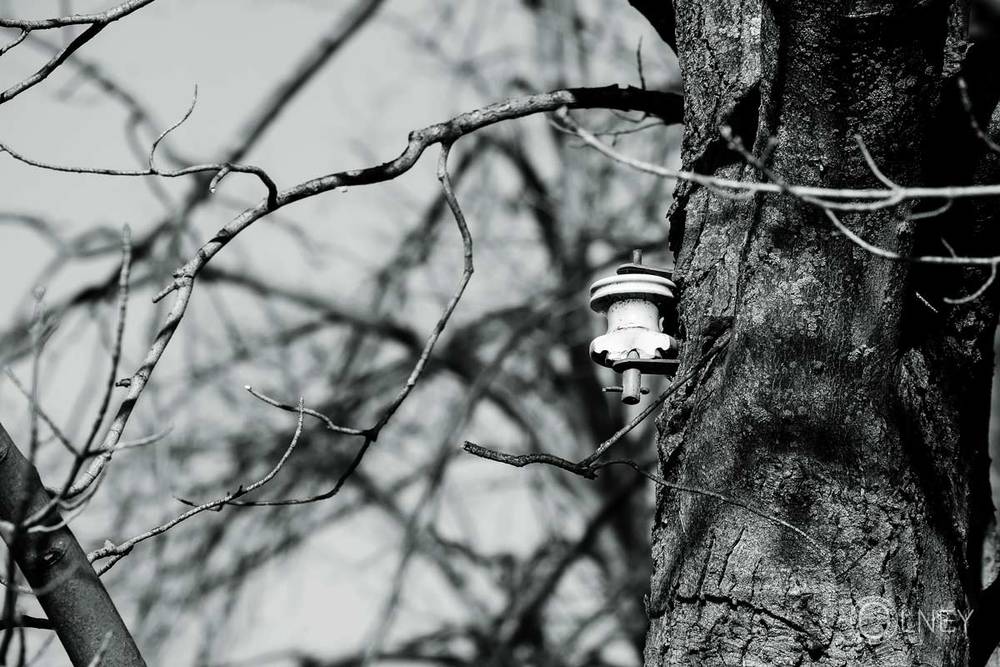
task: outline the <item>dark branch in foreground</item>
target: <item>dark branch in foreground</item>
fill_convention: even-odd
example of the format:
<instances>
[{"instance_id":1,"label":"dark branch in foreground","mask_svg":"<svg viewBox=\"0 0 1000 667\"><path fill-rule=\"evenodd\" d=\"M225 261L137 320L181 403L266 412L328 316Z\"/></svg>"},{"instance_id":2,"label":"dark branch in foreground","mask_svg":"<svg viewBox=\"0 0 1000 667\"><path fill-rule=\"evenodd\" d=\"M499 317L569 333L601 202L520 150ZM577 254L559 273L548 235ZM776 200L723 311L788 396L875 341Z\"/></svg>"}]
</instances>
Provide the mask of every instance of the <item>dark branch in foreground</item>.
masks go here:
<instances>
[{"instance_id":1,"label":"dark branch in foreground","mask_svg":"<svg viewBox=\"0 0 1000 667\"><path fill-rule=\"evenodd\" d=\"M53 625L48 619L44 618L21 614L16 616L14 620L0 620L0 629L17 628L47 629L49 630L53 629Z\"/></svg>"},{"instance_id":2,"label":"dark branch in foreground","mask_svg":"<svg viewBox=\"0 0 1000 667\"><path fill-rule=\"evenodd\" d=\"M629 0L630 4L645 17L654 28L662 39L676 52L676 18L673 3L668 0Z\"/></svg>"},{"instance_id":3,"label":"dark branch in foreground","mask_svg":"<svg viewBox=\"0 0 1000 667\"><path fill-rule=\"evenodd\" d=\"M19 568L33 589L53 628L74 664L88 665L98 652L107 632L112 633L114 641L107 647L101 664L107 666L133 666L145 664L122 619L76 538L55 511L50 511L43 524L53 529L44 531L22 531L14 555ZM50 505L50 498L31 462L22 454L0 425L0 519L17 524L26 516ZM26 625L24 621L13 625Z\"/></svg>"}]
</instances>

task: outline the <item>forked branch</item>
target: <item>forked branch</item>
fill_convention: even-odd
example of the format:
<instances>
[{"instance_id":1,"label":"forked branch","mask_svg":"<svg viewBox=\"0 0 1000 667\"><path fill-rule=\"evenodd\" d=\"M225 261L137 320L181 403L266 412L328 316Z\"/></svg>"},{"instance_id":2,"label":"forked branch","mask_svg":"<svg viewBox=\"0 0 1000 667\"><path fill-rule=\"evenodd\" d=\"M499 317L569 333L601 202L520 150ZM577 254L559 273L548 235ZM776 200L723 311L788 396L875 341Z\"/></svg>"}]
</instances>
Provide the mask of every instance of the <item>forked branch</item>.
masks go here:
<instances>
[{"instance_id":1,"label":"forked branch","mask_svg":"<svg viewBox=\"0 0 1000 667\"><path fill-rule=\"evenodd\" d=\"M266 201L246 210L221 229L175 272L173 282L153 298L155 302L174 292L174 303L139 368L128 380L128 393L119 408L99 449L101 453L70 488L67 496L72 497L85 491L101 474L117 448L126 424L151 375L185 314L197 276L214 256L241 232L266 215L291 203L346 186L367 185L391 180L410 170L427 148L436 144L450 144L461 137L499 122L555 110L561 107L637 110L657 115L671 122L680 122L681 102L677 95L616 86L598 88L573 88L508 100L457 116L448 121L429 126L411 133L405 149L397 158L377 166L334 173L310 180L278 193L273 206ZM359 452L359 458L370 443L368 438ZM410 390L404 388L401 393L403 400ZM384 423L370 430L375 435Z\"/></svg>"}]
</instances>

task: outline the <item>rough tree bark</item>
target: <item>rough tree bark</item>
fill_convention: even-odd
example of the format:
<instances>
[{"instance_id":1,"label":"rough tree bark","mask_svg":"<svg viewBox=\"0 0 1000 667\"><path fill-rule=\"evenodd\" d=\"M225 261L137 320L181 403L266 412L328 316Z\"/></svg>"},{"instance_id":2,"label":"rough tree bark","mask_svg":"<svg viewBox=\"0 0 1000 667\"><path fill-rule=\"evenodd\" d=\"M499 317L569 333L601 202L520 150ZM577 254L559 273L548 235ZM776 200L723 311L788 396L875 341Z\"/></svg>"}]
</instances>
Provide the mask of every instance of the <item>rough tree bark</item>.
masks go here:
<instances>
[{"instance_id":1,"label":"rough tree bark","mask_svg":"<svg viewBox=\"0 0 1000 667\"><path fill-rule=\"evenodd\" d=\"M930 268L872 256L836 233L819 209L787 197L767 196L741 202L720 198L699 187L681 184L670 216L677 263L684 366L691 366L719 336L729 336L727 351L661 413L659 446L663 475L676 483L712 488L760 506L805 530L821 545L816 547L780 525L710 498L663 491L658 497L645 665L965 665L970 649L964 621L980 600L979 547L992 507L989 496L987 434L996 289L965 305L943 301L976 290L989 274L986 270ZM997 96L976 78L975 49L966 56L964 3L930 0L676 0L676 42L685 85L684 162L699 172L754 180L760 176L720 140L719 127L728 124L758 156L773 148L769 164L793 183L837 187L878 187L853 138L859 133L888 177L904 184L997 181L996 158L976 139L956 94L956 74L965 73L987 122ZM943 237L961 254L997 254L999 244L989 222L997 203L978 201L927 221L907 220L911 206L844 215L842 220L870 241L902 254L944 253ZM982 642L972 648L974 662L985 660Z\"/></svg>"}]
</instances>

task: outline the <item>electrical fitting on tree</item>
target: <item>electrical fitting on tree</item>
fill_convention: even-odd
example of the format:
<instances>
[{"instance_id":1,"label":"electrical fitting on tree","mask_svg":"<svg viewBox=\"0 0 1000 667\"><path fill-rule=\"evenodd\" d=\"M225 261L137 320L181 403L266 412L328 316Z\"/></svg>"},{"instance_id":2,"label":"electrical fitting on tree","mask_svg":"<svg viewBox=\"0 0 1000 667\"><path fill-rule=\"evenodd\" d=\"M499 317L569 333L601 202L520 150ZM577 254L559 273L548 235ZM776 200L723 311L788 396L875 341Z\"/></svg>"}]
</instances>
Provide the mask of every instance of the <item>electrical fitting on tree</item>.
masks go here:
<instances>
[{"instance_id":1,"label":"electrical fitting on tree","mask_svg":"<svg viewBox=\"0 0 1000 667\"><path fill-rule=\"evenodd\" d=\"M622 392L622 403L632 405L638 403L640 394L647 394L649 390L641 385L641 374L672 376L676 372L678 343L674 337L663 331L664 316L675 302L675 283L670 280L672 273L664 269L642 265L642 252L634 249L631 263L619 265L616 275L598 280L591 287L590 308L607 316L608 332L592 340L590 348L592 361L622 374L622 386L605 387L606 392Z\"/></svg>"}]
</instances>

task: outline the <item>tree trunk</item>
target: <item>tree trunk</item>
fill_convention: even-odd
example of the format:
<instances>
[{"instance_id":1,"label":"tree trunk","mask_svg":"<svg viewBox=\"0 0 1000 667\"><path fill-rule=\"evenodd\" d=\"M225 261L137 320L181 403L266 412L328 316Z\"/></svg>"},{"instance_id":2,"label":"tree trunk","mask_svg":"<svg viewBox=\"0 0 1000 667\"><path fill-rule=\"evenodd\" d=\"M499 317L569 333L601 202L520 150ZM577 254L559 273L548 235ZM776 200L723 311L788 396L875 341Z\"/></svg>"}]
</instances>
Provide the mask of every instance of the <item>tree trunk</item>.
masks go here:
<instances>
[{"instance_id":1,"label":"tree trunk","mask_svg":"<svg viewBox=\"0 0 1000 667\"><path fill-rule=\"evenodd\" d=\"M665 490L658 497L645 665L966 665L970 651L965 622L980 597L979 547L992 507L989 494L987 439L996 289L965 305L943 301L975 291L989 275L988 269L941 269L874 257L837 233L820 209L787 196L761 196L739 202L681 183L671 215L673 249L677 252L683 373L722 335L730 344L678 398L667 404L659 421L662 474L671 482L710 488L746 502L799 527L817 541L817 547L781 524L715 499ZM772 169L794 184L836 187L881 187L854 140L858 133L887 177L906 185L997 179L996 161L976 138L956 95L955 76L963 65L965 23L961 2L921 1L676 0L677 47L685 83L685 165L700 172L754 181L761 177L721 140L718 127L728 124L758 156L768 154ZM925 221L909 220L910 205L841 216L845 223L872 243L902 254L944 254L943 237L961 254L998 254L988 203L956 204L947 215Z\"/></svg>"}]
</instances>

